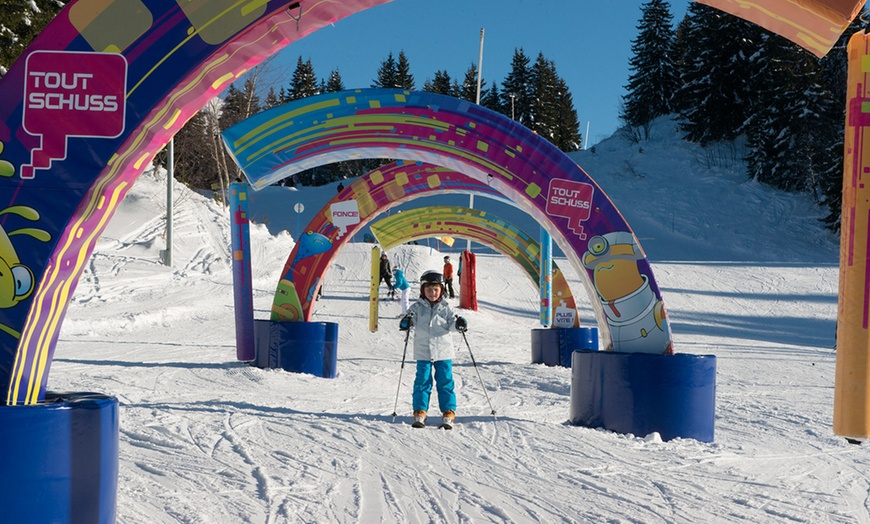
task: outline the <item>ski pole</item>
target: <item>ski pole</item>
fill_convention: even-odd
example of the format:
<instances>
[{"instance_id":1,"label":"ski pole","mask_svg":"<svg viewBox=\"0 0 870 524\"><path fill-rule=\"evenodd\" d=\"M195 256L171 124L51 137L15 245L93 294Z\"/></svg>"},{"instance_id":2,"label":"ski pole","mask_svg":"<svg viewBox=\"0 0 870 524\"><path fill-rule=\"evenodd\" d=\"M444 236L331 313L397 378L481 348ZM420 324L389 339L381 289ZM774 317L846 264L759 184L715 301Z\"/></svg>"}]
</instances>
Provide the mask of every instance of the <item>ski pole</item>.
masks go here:
<instances>
[{"instance_id":1,"label":"ski pole","mask_svg":"<svg viewBox=\"0 0 870 524\"><path fill-rule=\"evenodd\" d=\"M494 409L490 400L488 396L486 386L485 386L481 376L472 351L468 342L464 331L460 331L460 332L468 350L474 367L481 384L485 397L489 406L491 410L491 415L495 418L496 414L496 410Z\"/></svg>"},{"instance_id":2,"label":"ski pole","mask_svg":"<svg viewBox=\"0 0 870 524\"><path fill-rule=\"evenodd\" d=\"M406 332L406 334L402 358L402 363L401 363L399 380L397 388L397 392L394 405L394 410L392 414L392 422L395 422L395 418L397 417L397 408L403 373L405 363L406 355L410 333L410 327Z\"/></svg>"}]
</instances>

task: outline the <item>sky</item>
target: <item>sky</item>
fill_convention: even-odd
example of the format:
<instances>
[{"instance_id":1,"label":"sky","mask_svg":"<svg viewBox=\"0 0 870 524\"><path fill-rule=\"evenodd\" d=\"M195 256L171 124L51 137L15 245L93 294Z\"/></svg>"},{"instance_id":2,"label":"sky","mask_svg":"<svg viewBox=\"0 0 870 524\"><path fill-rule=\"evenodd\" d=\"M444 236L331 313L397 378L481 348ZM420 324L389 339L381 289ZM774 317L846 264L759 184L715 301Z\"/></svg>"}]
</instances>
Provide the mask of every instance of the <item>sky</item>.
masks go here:
<instances>
[{"instance_id":1,"label":"sky","mask_svg":"<svg viewBox=\"0 0 870 524\"><path fill-rule=\"evenodd\" d=\"M148 172L138 179L103 233L74 293L48 380L49 391L96 391L118 397L120 427L117 521L129 524L334 522L339 523L475 522L814 523L870 524L870 448L848 444L832 430L836 353L832 348L837 305L838 237L819 225L824 212L806 195L784 193L745 178L743 164L679 140L674 123L658 119L642 147L617 137L572 155L598 183L624 215L647 253L667 308L677 352L717 357L714 442L626 434L570 425L571 369L530 363L530 331L539 328L537 286L505 255L478 254L478 311L460 310L468 320L467 347L459 338L454 366L458 400L456 430L411 429L412 364L403 366L398 302L381 301L378 332L368 331L370 244L350 242L326 274L325 295L316 305L314 320L338 323L338 375L332 379L253 367L235 360L229 214L214 201L175 184L172 267L163 266L165 174ZM292 203L302 201L311 217L335 195L335 185L312 188L269 187L249 195L255 319L266 319L284 263L294 245ZM440 267L443 252L434 245L398 246L388 255L404 267L414 286L423 270ZM594 326L590 304L565 259L558 260L577 295L581 324Z\"/></svg>"},{"instance_id":2,"label":"sky","mask_svg":"<svg viewBox=\"0 0 870 524\"><path fill-rule=\"evenodd\" d=\"M501 83L509 71L515 48L522 48L533 63L539 53L556 63L557 71L566 82L573 97L584 141L589 126L589 146L612 134L620 125L618 118L620 104L630 74L631 42L636 36L643 1L555 0L395 0L358 13L320 30L282 50L278 59L284 66L288 82L298 58L310 59L319 78L325 78L334 69L338 68L347 88L370 87L378 68L391 51L395 57L403 50L409 60L418 89L439 70L446 70L452 78L462 80L470 65L479 63L480 30L484 28L483 81ZM670 1L674 27L684 17L689 0Z\"/></svg>"}]
</instances>

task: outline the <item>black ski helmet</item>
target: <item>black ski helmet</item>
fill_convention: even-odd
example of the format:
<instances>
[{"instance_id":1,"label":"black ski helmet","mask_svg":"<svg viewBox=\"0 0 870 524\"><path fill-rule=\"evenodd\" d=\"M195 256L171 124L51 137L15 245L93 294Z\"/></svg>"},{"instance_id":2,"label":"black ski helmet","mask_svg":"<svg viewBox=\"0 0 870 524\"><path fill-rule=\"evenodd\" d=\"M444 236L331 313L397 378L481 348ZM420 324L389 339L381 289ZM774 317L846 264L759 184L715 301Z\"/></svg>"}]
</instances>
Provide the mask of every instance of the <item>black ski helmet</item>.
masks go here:
<instances>
[{"instance_id":1,"label":"black ski helmet","mask_svg":"<svg viewBox=\"0 0 870 524\"><path fill-rule=\"evenodd\" d=\"M420 278L421 284L437 284L444 285L444 278L442 274L434 270L427 270L422 274Z\"/></svg>"},{"instance_id":2,"label":"black ski helmet","mask_svg":"<svg viewBox=\"0 0 870 524\"><path fill-rule=\"evenodd\" d=\"M421 296L424 296L423 290L426 285L436 284L440 286L442 294L443 296L444 290L444 278L442 274L434 270L427 270L421 275L420 280L421 285L420 290Z\"/></svg>"}]
</instances>

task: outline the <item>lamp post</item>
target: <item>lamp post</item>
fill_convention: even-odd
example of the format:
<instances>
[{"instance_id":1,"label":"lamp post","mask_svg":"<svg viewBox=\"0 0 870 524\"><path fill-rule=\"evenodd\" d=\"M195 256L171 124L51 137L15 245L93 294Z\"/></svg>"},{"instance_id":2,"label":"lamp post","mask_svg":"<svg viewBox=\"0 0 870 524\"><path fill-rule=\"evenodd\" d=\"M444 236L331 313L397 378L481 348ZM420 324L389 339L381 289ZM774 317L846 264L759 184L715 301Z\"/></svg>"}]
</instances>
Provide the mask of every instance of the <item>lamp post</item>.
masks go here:
<instances>
[{"instance_id":1,"label":"lamp post","mask_svg":"<svg viewBox=\"0 0 870 524\"><path fill-rule=\"evenodd\" d=\"M511 116L512 120L515 120L515 111L514 107L515 95L514 93L509 93L509 94L511 101Z\"/></svg>"}]
</instances>

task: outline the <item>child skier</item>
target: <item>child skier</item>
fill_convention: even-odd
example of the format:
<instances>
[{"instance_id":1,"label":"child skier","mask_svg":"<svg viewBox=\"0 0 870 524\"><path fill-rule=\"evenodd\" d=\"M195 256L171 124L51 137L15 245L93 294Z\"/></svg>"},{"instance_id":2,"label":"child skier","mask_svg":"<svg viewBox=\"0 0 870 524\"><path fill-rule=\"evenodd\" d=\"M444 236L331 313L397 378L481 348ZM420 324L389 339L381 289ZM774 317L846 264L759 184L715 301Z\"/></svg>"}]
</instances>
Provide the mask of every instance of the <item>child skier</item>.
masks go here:
<instances>
[{"instance_id":1,"label":"child skier","mask_svg":"<svg viewBox=\"0 0 870 524\"><path fill-rule=\"evenodd\" d=\"M394 289L398 289L400 292L400 300L403 316L407 314L409 306L410 286L402 270L397 268L394 272Z\"/></svg>"},{"instance_id":2,"label":"child skier","mask_svg":"<svg viewBox=\"0 0 870 524\"><path fill-rule=\"evenodd\" d=\"M452 371L452 360L455 354L450 329L462 332L467 331L467 323L465 319L456 315L447 301L443 300L445 291L443 274L431 270L423 273L421 277L421 290L419 299L409 307L408 314L401 319L399 329L406 332L414 325L414 358L417 362L415 379L412 398L414 420L413 427L424 428L433 382L432 377L433 367L437 388L439 408L442 412L442 428L452 429L455 415L456 401Z\"/></svg>"}]
</instances>

